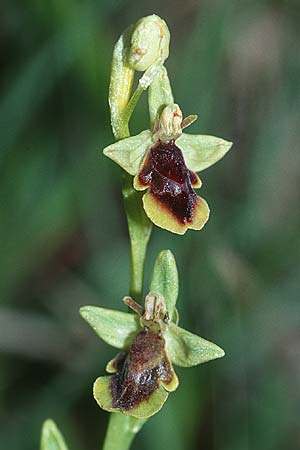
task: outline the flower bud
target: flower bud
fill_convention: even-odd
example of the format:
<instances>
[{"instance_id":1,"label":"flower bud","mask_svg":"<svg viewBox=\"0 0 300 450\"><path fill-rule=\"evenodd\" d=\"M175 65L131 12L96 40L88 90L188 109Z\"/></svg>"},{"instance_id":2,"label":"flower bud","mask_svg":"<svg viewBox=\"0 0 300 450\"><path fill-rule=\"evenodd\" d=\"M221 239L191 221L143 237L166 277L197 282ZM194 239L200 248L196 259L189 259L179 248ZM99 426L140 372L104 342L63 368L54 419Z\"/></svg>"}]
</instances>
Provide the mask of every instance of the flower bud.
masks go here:
<instances>
[{"instance_id":1,"label":"flower bud","mask_svg":"<svg viewBox=\"0 0 300 450\"><path fill-rule=\"evenodd\" d=\"M153 14L153 15L148 16L141 19L136 23L131 39L131 43L127 59L127 62L130 68L139 71L144 71L159 60L162 64L169 54L170 33L166 24L159 16Z\"/></svg>"}]
</instances>

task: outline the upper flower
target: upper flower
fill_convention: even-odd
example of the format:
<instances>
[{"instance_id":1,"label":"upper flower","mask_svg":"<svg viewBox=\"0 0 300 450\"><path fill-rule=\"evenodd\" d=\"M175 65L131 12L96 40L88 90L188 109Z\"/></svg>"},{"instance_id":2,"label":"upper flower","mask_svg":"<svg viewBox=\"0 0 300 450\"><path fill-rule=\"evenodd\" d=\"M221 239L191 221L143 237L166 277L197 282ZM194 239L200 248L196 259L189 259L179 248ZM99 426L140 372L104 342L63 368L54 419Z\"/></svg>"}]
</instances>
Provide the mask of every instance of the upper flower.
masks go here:
<instances>
[{"instance_id":1,"label":"upper flower","mask_svg":"<svg viewBox=\"0 0 300 450\"><path fill-rule=\"evenodd\" d=\"M132 314L96 307L88 306L81 308L81 314L103 340L114 347L122 350L115 358L108 363L106 369L111 375L98 377L94 385L94 396L100 407L108 411L118 411L142 419L149 417L159 411L166 400L169 393L178 387L178 379L173 368L172 363L179 366L188 367L224 356L224 351L216 345L189 332L178 326L178 313L175 307L178 291L178 276L175 261L171 251L162 251L155 264L151 286L151 292L146 296L144 308L138 304L130 297L125 297L124 302L137 314Z\"/></svg>"},{"instance_id":2,"label":"upper flower","mask_svg":"<svg viewBox=\"0 0 300 450\"><path fill-rule=\"evenodd\" d=\"M134 186L136 190L148 190L143 197L143 205L148 218L158 226L178 234L184 234L188 228L200 230L209 218L209 208L205 200L198 196L194 189L201 187L201 182L196 173L210 166L224 156L233 144L212 136L183 134L182 130L196 120L197 116L191 115L184 120L179 106L175 104L167 72L163 64L169 54L170 33L166 24L161 18L154 14L141 19L122 34L115 47L113 55L109 96L112 129L117 142L104 149L104 154L116 162L126 171L135 177ZM129 121L142 92L148 88L150 128L133 137L129 137ZM135 70L145 72L138 81L136 89L132 94Z\"/></svg>"},{"instance_id":3,"label":"upper flower","mask_svg":"<svg viewBox=\"0 0 300 450\"><path fill-rule=\"evenodd\" d=\"M212 165L224 156L231 147L232 143L216 137L205 135L194 135L186 134L181 131L195 121L198 117L193 115L183 119L182 113L178 105L172 102L163 106L155 104L155 97L152 92L159 81L154 81L150 87L149 100L150 112L156 108L156 116L151 130L146 130L135 136L123 139L105 148L103 153L121 166L125 171L134 176L134 189L139 190L148 189L143 198L143 204L146 214L154 224L175 233L184 234L188 228L200 230L208 220L209 214L209 208L205 200L197 195L194 189L200 188L202 183L196 173ZM167 76L164 68L159 76L163 83L163 78ZM168 95L168 100L172 99Z\"/></svg>"}]
</instances>

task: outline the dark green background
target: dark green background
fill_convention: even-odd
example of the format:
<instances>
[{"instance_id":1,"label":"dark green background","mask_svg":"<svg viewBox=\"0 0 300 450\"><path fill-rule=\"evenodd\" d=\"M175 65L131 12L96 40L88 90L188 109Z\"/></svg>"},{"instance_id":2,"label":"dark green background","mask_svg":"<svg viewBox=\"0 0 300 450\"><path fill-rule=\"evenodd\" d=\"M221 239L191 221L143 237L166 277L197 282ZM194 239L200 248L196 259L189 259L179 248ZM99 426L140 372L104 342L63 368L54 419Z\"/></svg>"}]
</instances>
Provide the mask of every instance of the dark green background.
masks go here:
<instances>
[{"instance_id":1,"label":"dark green background","mask_svg":"<svg viewBox=\"0 0 300 450\"><path fill-rule=\"evenodd\" d=\"M120 191L120 169L101 155L101 149L112 141L107 98L112 48L122 30L140 17L154 12L166 19L171 31L171 52L167 64L176 99L185 114L198 113L199 119L188 132L216 135L234 141L234 148L223 160L203 173L201 194L211 206L211 217L203 232L188 232L183 238L156 228L151 239L147 261L147 281L159 249L170 248L176 255L181 281L179 308L182 326L221 345L227 353L225 358L196 368L176 370L182 382L177 392L171 395L162 412L149 421L135 442L133 449L211 450L297 450L300 445L299 412L300 343L299 266L300 236L300 107L300 7L298 1L222 0L148 1L2 0L0 21L1 93L0 107L1 141L0 170L1 233L0 342L1 359L0 380L0 448L4 450L33 450L38 448L40 426L45 418L52 417L62 430L71 450L100 450L108 415L99 409L92 397L92 384L115 351L99 340L78 315L78 308L86 303L120 309L122 296L128 294L129 274L129 247ZM148 127L145 95L133 119L132 133Z\"/></svg>"}]
</instances>

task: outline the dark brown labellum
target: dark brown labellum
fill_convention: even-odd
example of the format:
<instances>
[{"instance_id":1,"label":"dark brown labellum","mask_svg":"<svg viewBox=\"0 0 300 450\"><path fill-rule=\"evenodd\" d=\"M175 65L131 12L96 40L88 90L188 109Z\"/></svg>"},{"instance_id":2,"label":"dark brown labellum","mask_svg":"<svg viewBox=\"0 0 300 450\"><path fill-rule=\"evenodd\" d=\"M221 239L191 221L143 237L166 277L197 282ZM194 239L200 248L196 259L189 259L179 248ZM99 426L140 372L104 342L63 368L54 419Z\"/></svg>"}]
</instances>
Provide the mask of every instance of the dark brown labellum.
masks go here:
<instances>
[{"instance_id":1,"label":"dark brown labellum","mask_svg":"<svg viewBox=\"0 0 300 450\"><path fill-rule=\"evenodd\" d=\"M136 336L124 362L122 368L118 365L119 372L111 377L110 387L112 396L112 407L127 411L137 406L143 401L148 399L151 395L159 386L159 381L169 384L172 380L173 374L170 362L165 351L165 339L160 335L150 330L145 329Z\"/></svg>"},{"instance_id":2,"label":"dark brown labellum","mask_svg":"<svg viewBox=\"0 0 300 450\"><path fill-rule=\"evenodd\" d=\"M193 216L197 200L197 195L192 186L198 183L198 178L196 174L188 169L186 166L182 152L176 145L174 139L166 142L159 141L152 147L149 150L139 175L139 184L150 187L150 193L171 212L180 223L185 224L193 221Z\"/></svg>"}]
</instances>

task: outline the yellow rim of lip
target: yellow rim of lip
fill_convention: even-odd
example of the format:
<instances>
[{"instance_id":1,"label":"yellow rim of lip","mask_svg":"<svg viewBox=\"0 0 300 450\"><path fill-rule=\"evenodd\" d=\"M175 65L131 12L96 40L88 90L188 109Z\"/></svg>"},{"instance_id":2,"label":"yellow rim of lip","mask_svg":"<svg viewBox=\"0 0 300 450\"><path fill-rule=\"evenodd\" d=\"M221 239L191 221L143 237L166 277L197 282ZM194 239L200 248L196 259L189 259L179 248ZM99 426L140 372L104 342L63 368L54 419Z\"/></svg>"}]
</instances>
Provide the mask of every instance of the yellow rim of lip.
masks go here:
<instances>
[{"instance_id":1,"label":"yellow rim of lip","mask_svg":"<svg viewBox=\"0 0 300 450\"><path fill-rule=\"evenodd\" d=\"M139 180L139 174L137 174L134 178L133 182L133 186L135 190L141 191L149 188L151 186L147 185L141 184Z\"/></svg>"},{"instance_id":2,"label":"yellow rim of lip","mask_svg":"<svg viewBox=\"0 0 300 450\"><path fill-rule=\"evenodd\" d=\"M203 228L209 217L210 210L206 201L197 195L197 202L195 206L194 216L192 221L185 224L181 223L177 219L168 208L156 199L155 196L148 191L143 197L143 203L145 211L150 220L157 226L177 234L184 234L189 229L199 230Z\"/></svg>"},{"instance_id":3,"label":"yellow rim of lip","mask_svg":"<svg viewBox=\"0 0 300 450\"><path fill-rule=\"evenodd\" d=\"M160 410L167 399L169 394L160 381L156 390L150 395L148 399L144 400L137 406L131 409L127 410L122 410L118 408L114 408L112 405L112 397L110 389L110 381L113 376L104 376L96 379L93 390L94 397L100 407L105 410L109 412L121 412L130 416L133 416L137 418L144 419L149 417L153 415Z\"/></svg>"}]
</instances>

